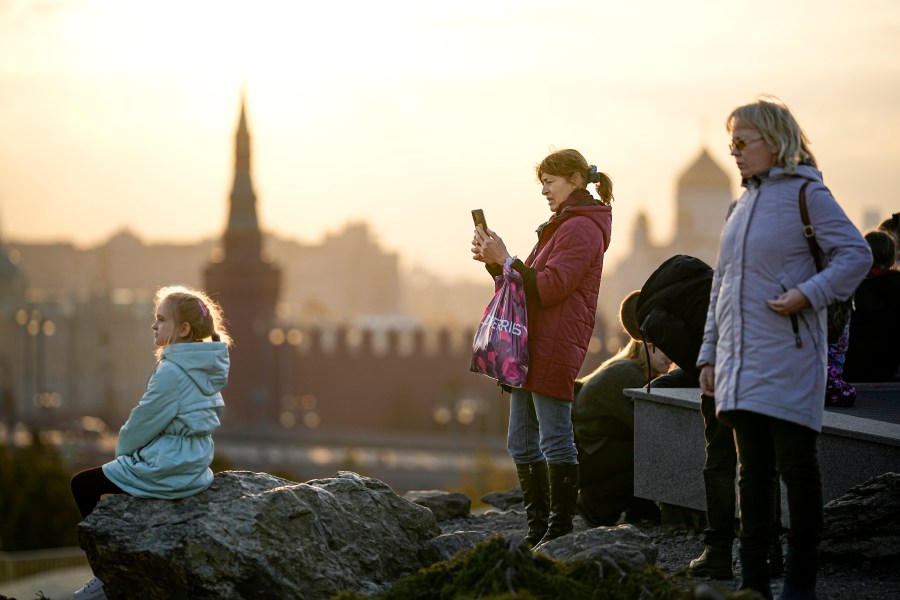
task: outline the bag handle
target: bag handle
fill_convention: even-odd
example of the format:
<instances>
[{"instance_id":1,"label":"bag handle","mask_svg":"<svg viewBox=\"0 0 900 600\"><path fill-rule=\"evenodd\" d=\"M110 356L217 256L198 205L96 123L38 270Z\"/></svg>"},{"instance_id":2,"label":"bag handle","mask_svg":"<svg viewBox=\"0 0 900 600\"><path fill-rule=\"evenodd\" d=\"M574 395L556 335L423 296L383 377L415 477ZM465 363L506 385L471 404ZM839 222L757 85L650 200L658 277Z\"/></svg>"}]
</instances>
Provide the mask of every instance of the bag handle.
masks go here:
<instances>
[{"instance_id":1,"label":"bag handle","mask_svg":"<svg viewBox=\"0 0 900 600\"><path fill-rule=\"evenodd\" d=\"M813 256L817 271L821 271L823 268L821 256L821 251L815 237L815 231L810 222L807 206L806 197L806 189L810 182L807 180L802 184L799 194L799 202L801 219L804 225L803 232Z\"/></svg>"}]
</instances>

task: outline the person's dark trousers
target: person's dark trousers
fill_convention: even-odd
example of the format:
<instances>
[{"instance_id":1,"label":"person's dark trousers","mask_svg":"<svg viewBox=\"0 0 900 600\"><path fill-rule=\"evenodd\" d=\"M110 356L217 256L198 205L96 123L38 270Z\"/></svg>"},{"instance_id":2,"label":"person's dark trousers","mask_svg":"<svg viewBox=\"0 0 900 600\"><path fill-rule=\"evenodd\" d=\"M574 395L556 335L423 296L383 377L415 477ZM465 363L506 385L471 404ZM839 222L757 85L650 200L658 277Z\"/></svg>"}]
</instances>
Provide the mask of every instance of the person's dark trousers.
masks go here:
<instances>
[{"instance_id":1,"label":"person's dark trousers","mask_svg":"<svg viewBox=\"0 0 900 600\"><path fill-rule=\"evenodd\" d=\"M634 445L632 440L609 438L603 446L592 454L579 449L579 489L576 507L578 512L590 527L615 525L624 511L628 509L633 500L634 460Z\"/></svg>"},{"instance_id":2,"label":"person's dark trousers","mask_svg":"<svg viewBox=\"0 0 900 600\"><path fill-rule=\"evenodd\" d=\"M701 412L704 422L705 456L703 475L705 488L707 527L704 533L704 542L711 552L727 553L727 561L730 566L733 542L735 538L735 484L737 456L732 430L717 419L714 397L701 394ZM699 387L699 373L678 368L651 381L651 388L690 388Z\"/></svg>"},{"instance_id":3,"label":"person's dark trousers","mask_svg":"<svg viewBox=\"0 0 900 600\"><path fill-rule=\"evenodd\" d=\"M550 494L548 465L544 460L532 463L522 464L516 464L517 473L522 491L528 526L528 532L525 541L531 548L540 541L546 532L548 526Z\"/></svg>"},{"instance_id":4,"label":"person's dark trousers","mask_svg":"<svg viewBox=\"0 0 900 600\"><path fill-rule=\"evenodd\" d=\"M101 467L97 467L78 472L71 480L71 489L74 499L83 518L92 512L103 495L125 493L122 489L108 479L103 472Z\"/></svg>"},{"instance_id":5,"label":"person's dark trousers","mask_svg":"<svg viewBox=\"0 0 900 600\"><path fill-rule=\"evenodd\" d=\"M796 549L789 546L787 550L785 562L785 576L783 590L779 600L816 600L815 590L817 570L817 551Z\"/></svg>"},{"instance_id":6,"label":"person's dark trousers","mask_svg":"<svg viewBox=\"0 0 900 600\"><path fill-rule=\"evenodd\" d=\"M821 484L817 453L817 432L800 425L749 411L726 411L718 417L733 428L740 462L739 478L740 534L741 556L752 560L751 571L755 573L759 555L767 553L775 519L774 492L773 486L777 485L776 468L786 486L790 522L787 536L788 544L783 599L814 598L817 566L816 558L823 524L823 510ZM749 588L764 593L761 579ZM768 572L763 585L768 589Z\"/></svg>"},{"instance_id":7,"label":"person's dark trousers","mask_svg":"<svg viewBox=\"0 0 900 600\"><path fill-rule=\"evenodd\" d=\"M774 502L775 508L775 517L770 538L770 543L768 555L770 570L770 576L773 578L784 576L784 556L782 548L781 534L782 528L781 491L780 480L776 477Z\"/></svg>"},{"instance_id":8,"label":"person's dark trousers","mask_svg":"<svg viewBox=\"0 0 900 600\"><path fill-rule=\"evenodd\" d=\"M735 533L735 511L736 501L735 486L737 455L732 429L717 418L714 397L701 394L701 413L704 419L705 461L703 471L707 509L707 528L704 533L705 546L727 551L730 560Z\"/></svg>"}]
</instances>

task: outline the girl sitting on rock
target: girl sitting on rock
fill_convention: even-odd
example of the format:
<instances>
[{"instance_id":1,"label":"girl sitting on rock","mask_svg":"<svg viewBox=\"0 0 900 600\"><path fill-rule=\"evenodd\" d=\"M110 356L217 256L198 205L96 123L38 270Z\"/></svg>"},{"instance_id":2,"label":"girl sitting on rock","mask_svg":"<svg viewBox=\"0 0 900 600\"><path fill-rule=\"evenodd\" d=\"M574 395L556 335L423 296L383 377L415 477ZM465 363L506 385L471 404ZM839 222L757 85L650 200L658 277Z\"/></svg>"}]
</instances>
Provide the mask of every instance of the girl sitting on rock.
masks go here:
<instances>
[{"instance_id":1,"label":"girl sitting on rock","mask_svg":"<svg viewBox=\"0 0 900 600\"><path fill-rule=\"evenodd\" d=\"M214 453L212 433L219 425L224 402L220 391L227 381L231 340L224 326L222 310L203 292L182 287L164 287L157 292L155 318L152 326L158 362L149 379L145 393L120 430L114 460L103 465L77 473L70 482L73 496L83 518L93 511L103 494L125 493L138 497L169 499L184 498L206 490L214 479L210 467ZM102 582L96 576L73 595L73 600L106 599Z\"/></svg>"}]
</instances>

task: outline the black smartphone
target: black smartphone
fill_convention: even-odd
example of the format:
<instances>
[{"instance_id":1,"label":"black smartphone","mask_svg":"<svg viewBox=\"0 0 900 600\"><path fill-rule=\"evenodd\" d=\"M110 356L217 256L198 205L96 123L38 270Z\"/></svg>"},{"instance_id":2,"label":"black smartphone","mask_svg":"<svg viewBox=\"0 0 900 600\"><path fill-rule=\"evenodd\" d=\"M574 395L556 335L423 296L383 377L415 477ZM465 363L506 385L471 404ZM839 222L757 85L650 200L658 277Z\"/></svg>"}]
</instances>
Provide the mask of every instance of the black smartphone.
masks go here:
<instances>
[{"instance_id":1,"label":"black smartphone","mask_svg":"<svg viewBox=\"0 0 900 600\"><path fill-rule=\"evenodd\" d=\"M475 209L471 211L474 224L477 226L481 226L483 230L487 231L486 219L485 221L484 213L482 209Z\"/></svg>"}]
</instances>

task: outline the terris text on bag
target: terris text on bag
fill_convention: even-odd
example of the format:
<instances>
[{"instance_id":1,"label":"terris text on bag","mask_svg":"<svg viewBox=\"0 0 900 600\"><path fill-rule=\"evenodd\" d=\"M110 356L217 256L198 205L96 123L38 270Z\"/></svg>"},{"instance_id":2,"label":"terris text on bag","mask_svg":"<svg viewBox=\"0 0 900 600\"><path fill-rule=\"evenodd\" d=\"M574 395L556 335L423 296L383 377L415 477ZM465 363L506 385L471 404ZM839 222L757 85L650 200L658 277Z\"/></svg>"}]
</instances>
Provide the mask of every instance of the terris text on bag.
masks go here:
<instances>
[{"instance_id":1,"label":"terris text on bag","mask_svg":"<svg viewBox=\"0 0 900 600\"><path fill-rule=\"evenodd\" d=\"M525 330L525 326L519 323L510 321L506 319L498 318L491 315L488 315L481 325L488 328L492 329L496 328L500 332L506 331L515 336L520 336Z\"/></svg>"}]
</instances>

